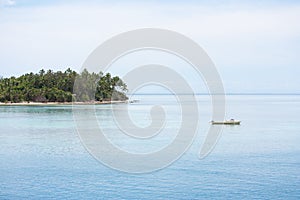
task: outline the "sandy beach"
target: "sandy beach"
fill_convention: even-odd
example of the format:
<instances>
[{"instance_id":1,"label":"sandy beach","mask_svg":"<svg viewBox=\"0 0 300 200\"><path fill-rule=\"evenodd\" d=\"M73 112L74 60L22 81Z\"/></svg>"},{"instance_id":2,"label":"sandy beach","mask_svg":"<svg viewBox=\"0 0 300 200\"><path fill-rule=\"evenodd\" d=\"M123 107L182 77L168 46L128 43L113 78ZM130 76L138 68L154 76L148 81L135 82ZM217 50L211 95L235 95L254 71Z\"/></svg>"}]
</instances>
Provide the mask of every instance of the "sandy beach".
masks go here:
<instances>
[{"instance_id":1,"label":"sandy beach","mask_svg":"<svg viewBox=\"0 0 300 200\"><path fill-rule=\"evenodd\" d=\"M127 100L124 101L100 101L82 102L25 102L13 103L9 102L5 103L4 102L0 102L0 106L49 106L54 105L52 106L61 105L94 105L111 104L116 104L123 103L121 104L128 103L130 102Z\"/></svg>"}]
</instances>

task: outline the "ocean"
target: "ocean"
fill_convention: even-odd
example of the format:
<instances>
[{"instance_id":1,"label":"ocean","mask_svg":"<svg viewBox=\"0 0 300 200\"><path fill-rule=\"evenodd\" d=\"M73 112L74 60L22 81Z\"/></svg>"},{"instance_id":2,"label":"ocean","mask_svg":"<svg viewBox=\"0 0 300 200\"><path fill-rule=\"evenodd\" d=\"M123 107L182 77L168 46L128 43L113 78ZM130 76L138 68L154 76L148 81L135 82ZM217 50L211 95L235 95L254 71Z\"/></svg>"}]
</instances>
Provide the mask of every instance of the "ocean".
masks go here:
<instances>
[{"instance_id":1,"label":"ocean","mask_svg":"<svg viewBox=\"0 0 300 200\"><path fill-rule=\"evenodd\" d=\"M199 152L210 125L211 115L211 104L209 95L197 95L199 111L199 125L196 136L190 147L182 156L169 166L152 172L137 174L128 173L109 168L90 155L79 140L72 112L72 106L0 106L0 199L300 199L300 95L226 95L226 119L234 118L242 121L240 126L224 126L221 136L213 150L205 159L199 159ZM147 126L151 122L150 109L153 105L163 105L166 112L166 123L163 131L159 134L150 139L135 139L118 133L118 128L115 124L111 105L96 105L95 109L99 124L106 132L106 136L112 143L132 153L142 153L153 152L169 144L176 137L176 131L180 126L180 111L175 97L168 95L138 95L131 97L140 101L130 104L130 117L137 126Z\"/></svg>"}]
</instances>

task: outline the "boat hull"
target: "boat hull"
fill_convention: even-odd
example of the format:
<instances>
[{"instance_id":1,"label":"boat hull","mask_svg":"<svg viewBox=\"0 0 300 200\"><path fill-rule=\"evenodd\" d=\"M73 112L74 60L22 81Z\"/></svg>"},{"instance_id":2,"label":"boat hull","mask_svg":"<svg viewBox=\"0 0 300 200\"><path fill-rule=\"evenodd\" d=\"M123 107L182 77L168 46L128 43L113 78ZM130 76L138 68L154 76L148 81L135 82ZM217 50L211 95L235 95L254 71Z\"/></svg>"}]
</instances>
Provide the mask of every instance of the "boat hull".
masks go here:
<instances>
[{"instance_id":1,"label":"boat hull","mask_svg":"<svg viewBox=\"0 0 300 200\"><path fill-rule=\"evenodd\" d=\"M240 125L241 121L225 121L223 122L219 121L221 122L214 121L210 122L213 124L211 125Z\"/></svg>"}]
</instances>

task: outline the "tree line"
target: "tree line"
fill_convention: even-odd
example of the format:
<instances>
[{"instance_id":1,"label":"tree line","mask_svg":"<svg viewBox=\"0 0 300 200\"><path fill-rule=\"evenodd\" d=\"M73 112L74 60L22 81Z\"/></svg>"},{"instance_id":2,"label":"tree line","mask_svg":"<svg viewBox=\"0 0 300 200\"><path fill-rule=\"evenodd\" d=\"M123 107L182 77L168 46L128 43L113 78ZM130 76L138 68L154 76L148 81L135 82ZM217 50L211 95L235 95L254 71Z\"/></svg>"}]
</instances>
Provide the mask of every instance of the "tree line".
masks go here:
<instances>
[{"instance_id":1,"label":"tree line","mask_svg":"<svg viewBox=\"0 0 300 200\"><path fill-rule=\"evenodd\" d=\"M37 73L27 73L18 77L0 78L0 102L10 102L14 103L23 102L70 102L72 101L85 102L93 100L100 101L122 100L126 100L127 98L126 94L127 88L126 84L117 76L112 77L110 73L103 74L103 72L97 73L90 73L85 69L80 73L77 72L68 68L65 72L59 71L55 72L51 70L46 71L42 69Z\"/></svg>"}]
</instances>

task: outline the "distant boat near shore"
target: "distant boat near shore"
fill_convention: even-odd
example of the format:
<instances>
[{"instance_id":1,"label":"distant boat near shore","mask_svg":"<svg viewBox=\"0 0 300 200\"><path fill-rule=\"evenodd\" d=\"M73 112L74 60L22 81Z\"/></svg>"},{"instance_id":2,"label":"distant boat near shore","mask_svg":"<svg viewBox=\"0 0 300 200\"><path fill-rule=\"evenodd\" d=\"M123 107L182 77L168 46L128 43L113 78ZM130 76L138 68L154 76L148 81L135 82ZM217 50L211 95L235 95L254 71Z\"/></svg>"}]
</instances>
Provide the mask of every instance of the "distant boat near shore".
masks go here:
<instances>
[{"instance_id":1,"label":"distant boat near shore","mask_svg":"<svg viewBox=\"0 0 300 200\"><path fill-rule=\"evenodd\" d=\"M232 119L231 120L221 121L213 121L212 119L211 124L214 125L240 125L241 121L236 120Z\"/></svg>"},{"instance_id":2,"label":"distant boat near shore","mask_svg":"<svg viewBox=\"0 0 300 200\"><path fill-rule=\"evenodd\" d=\"M138 100L130 100L129 103L138 103L140 101Z\"/></svg>"}]
</instances>

